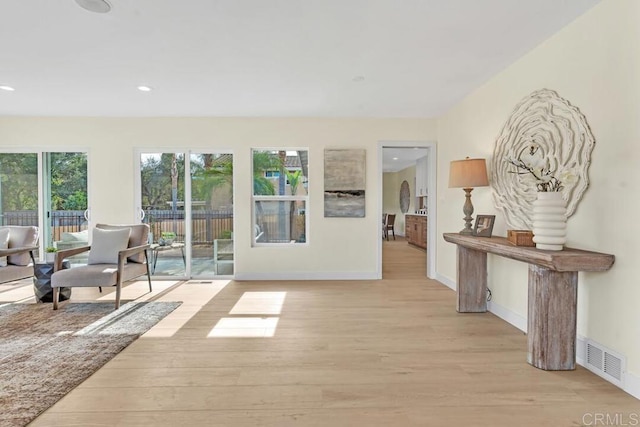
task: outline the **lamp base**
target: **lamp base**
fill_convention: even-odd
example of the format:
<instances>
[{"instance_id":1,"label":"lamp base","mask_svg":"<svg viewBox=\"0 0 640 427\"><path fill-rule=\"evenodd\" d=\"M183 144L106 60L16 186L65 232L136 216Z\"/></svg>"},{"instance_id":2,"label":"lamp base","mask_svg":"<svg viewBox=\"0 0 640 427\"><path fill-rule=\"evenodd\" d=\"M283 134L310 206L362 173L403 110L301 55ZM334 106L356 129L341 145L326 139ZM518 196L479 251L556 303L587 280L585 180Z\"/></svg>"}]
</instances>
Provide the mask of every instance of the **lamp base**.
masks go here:
<instances>
[{"instance_id":1,"label":"lamp base","mask_svg":"<svg viewBox=\"0 0 640 427\"><path fill-rule=\"evenodd\" d=\"M471 216L474 211L473 206L471 202L471 192L474 188L463 188L465 195L465 202L463 208L463 212L465 215L464 219L465 223L465 227L459 234L466 235L473 235L473 230L471 224L473 217Z\"/></svg>"}]
</instances>

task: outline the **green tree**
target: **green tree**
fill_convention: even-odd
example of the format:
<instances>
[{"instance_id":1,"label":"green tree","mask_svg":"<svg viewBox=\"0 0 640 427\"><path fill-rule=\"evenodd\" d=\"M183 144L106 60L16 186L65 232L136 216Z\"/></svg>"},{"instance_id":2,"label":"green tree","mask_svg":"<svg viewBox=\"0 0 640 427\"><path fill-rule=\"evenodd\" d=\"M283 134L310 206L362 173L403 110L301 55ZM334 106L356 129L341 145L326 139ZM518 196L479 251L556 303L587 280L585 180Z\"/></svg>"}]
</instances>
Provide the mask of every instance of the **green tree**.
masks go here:
<instances>
[{"instance_id":1,"label":"green tree","mask_svg":"<svg viewBox=\"0 0 640 427\"><path fill-rule=\"evenodd\" d=\"M233 169L232 156L228 154L218 155L216 158L214 154L202 155L201 163L192 162L192 196L198 200L205 200L211 209L218 207L221 203L226 206L233 203Z\"/></svg>"},{"instance_id":2,"label":"green tree","mask_svg":"<svg viewBox=\"0 0 640 427\"><path fill-rule=\"evenodd\" d=\"M270 170L280 170L281 168L282 162L276 153L269 151L253 151L253 185L254 195L275 195L275 189L272 182L264 176L264 172Z\"/></svg>"},{"instance_id":3,"label":"green tree","mask_svg":"<svg viewBox=\"0 0 640 427\"><path fill-rule=\"evenodd\" d=\"M265 177L265 171L272 170L280 170L282 163L277 154L271 151L256 151L253 152L253 187L254 195L275 195L276 192L272 182ZM264 212L261 201L256 201L255 207L256 211L256 220L261 229L265 230Z\"/></svg>"},{"instance_id":4,"label":"green tree","mask_svg":"<svg viewBox=\"0 0 640 427\"><path fill-rule=\"evenodd\" d=\"M70 152L50 153L51 187L51 206L52 210L83 210L87 209L87 158L86 153Z\"/></svg>"},{"instance_id":5,"label":"green tree","mask_svg":"<svg viewBox=\"0 0 640 427\"><path fill-rule=\"evenodd\" d=\"M301 170L291 171L287 170L285 171L287 179L289 183L292 195L296 195L298 187L302 180L302 172Z\"/></svg>"},{"instance_id":6,"label":"green tree","mask_svg":"<svg viewBox=\"0 0 640 427\"><path fill-rule=\"evenodd\" d=\"M160 209L165 209L169 208L172 201L172 175L173 153L161 153L163 154L146 156L142 159L141 168L141 187L142 203L145 208ZM184 176L184 154L177 154L175 163L176 189L176 200L184 200L184 179L179 179Z\"/></svg>"},{"instance_id":7,"label":"green tree","mask_svg":"<svg viewBox=\"0 0 640 427\"><path fill-rule=\"evenodd\" d=\"M22 210L37 210L38 202L38 167L37 154L33 153L0 153L0 188L1 208L2 212Z\"/></svg>"}]
</instances>

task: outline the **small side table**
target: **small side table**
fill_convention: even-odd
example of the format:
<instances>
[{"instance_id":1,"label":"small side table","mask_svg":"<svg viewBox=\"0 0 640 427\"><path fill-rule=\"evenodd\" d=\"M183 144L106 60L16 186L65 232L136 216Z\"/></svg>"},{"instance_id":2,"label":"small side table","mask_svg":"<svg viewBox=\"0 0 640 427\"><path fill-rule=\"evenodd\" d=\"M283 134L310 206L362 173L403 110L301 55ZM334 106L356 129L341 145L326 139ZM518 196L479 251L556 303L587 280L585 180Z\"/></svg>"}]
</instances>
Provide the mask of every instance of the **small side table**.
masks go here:
<instances>
[{"instance_id":1,"label":"small side table","mask_svg":"<svg viewBox=\"0 0 640 427\"><path fill-rule=\"evenodd\" d=\"M150 247L151 251L153 260L152 265L152 273L155 273L156 265L159 253L161 252L173 250L180 249L183 261L186 269L186 261L184 249L185 245L184 243L179 243L175 242L177 243L165 244L167 245L151 244Z\"/></svg>"},{"instance_id":2,"label":"small side table","mask_svg":"<svg viewBox=\"0 0 640 427\"><path fill-rule=\"evenodd\" d=\"M54 271L54 263L40 262L36 262L34 266L34 292L37 303L49 303L53 301L53 291L51 285L51 277ZM71 295L71 288L61 287L60 292L59 300L64 301L69 299ZM62 268L66 269L70 268L70 262L66 259L62 264Z\"/></svg>"}]
</instances>

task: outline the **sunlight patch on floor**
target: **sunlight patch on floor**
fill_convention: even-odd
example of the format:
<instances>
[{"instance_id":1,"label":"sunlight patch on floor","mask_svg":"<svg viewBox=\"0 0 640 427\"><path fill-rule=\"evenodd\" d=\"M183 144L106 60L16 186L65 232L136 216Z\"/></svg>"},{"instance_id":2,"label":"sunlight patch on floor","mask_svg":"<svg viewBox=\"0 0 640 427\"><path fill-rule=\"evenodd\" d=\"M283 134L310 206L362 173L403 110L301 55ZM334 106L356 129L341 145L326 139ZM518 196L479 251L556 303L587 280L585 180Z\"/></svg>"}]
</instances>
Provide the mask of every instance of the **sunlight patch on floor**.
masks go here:
<instances>
[{"instance_id":1,"label":"sunlight patch on floor","mask_svg":"<svg viewBox=\"0 0 640 427\"><path fill-rule=\"evenodd\" d=\"M274 337L279 318L275 317L235 317L233 318L221 318L207 336L207 338L224 337Z\"/></svg>"},{"instance_id":2,"label":"sunlight patch on floor","mask_svg":"<svg viewBox=\"0 0 640 427\"><path fill-rule=\"evenodd\" d=\"M245 292L240 298L233 308L230 310L229 314L234 315L263 314L281 314L283 304L286 296L286 292Z\"/></svg>"},{"instance_id":3,"label":"sunlight patch on floor","mask_svg":"<svg viewBox=\"0 0 640 427\"><path fill-rule=\"evenodd\" d=\"M279 319L279 317L267 317L267 315L280 315L286 296L286 292L244 292L230 311L229 315L235 317L225 317L220 319L207 336L207 338L224 337L235 337L239 338L248 337L274 337ZM248 315L262 315L262 317L246 316Z\"/></svg>"},{"instance_id":4,"label":"sunlight patch on floor","mask_svg":"<svg viewBox=\"0 0 640 427\"><path fill-rule=\"evenodd\" d=\"M147 332L140 337L143 338L153 338L172 337L207 304L226 286L230 283L230 280L213 280L206 283L197 283L201 281L186 282L167 293L156 301L184 301L179 307L159 322Z\"/></svg>"},{"instance_id":5,"label":"sunlight patch on floor","mask_svg":"<svg viewBox=\"0 0 640 427\"><path fill-rule=\"evenodd\" d=\"M28 283L21 286L13 286L12 289L0 293L0 302L15 303L34 303L35 301L33 283Z\"/></svg>"},{"instance_id":6,"label":"sunlight patch on floor","mask_svg":"<svg viewBox=\"0 0 640 427\"><path fill-rule=\"evenodd\" d=\"M153 292L149 292L149 286L147 280L136 280L138 281L129 282L124 286L122 287L121 296L121 300L127 300L146 301L154 298L179 282L177 281L152 281L152 286ZM96 300L100 301L115 301L115 286L106 288L108 292ZM106 290L103 287L103 292Z\"/></svg>"}]
</instances>

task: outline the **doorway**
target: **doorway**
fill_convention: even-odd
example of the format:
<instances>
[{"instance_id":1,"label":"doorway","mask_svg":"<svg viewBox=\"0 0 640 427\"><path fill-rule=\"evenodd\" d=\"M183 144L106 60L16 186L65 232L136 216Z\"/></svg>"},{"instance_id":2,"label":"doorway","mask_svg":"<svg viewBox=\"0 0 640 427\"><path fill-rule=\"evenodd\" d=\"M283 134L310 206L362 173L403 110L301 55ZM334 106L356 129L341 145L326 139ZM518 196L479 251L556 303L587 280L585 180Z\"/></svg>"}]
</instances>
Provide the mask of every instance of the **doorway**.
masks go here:
<instances>
[{"instance_id":1,"label":"doorway","mask_svg":"<svg viewBox=\"0 0 640 427\"><path fill-rule=\"evenodd\" d=\"M435 257L436 205L435 201L436 177L436 144L432 142L414 141L384 141L379 143L378 151L379 161L379 219L386 213L396 213L396 231L404 236L404 216L405 212L401 212L399 196L402 182L393 183L400 178L408 183L411 202L406 212L408 214L418 214L427 216L427 222L425 268L427 277L434 278L435 272ZM378 278L382 278L382 238L378 246ZM385 173L397 175L385 180Z\"/></svg>"}]
</instances>

